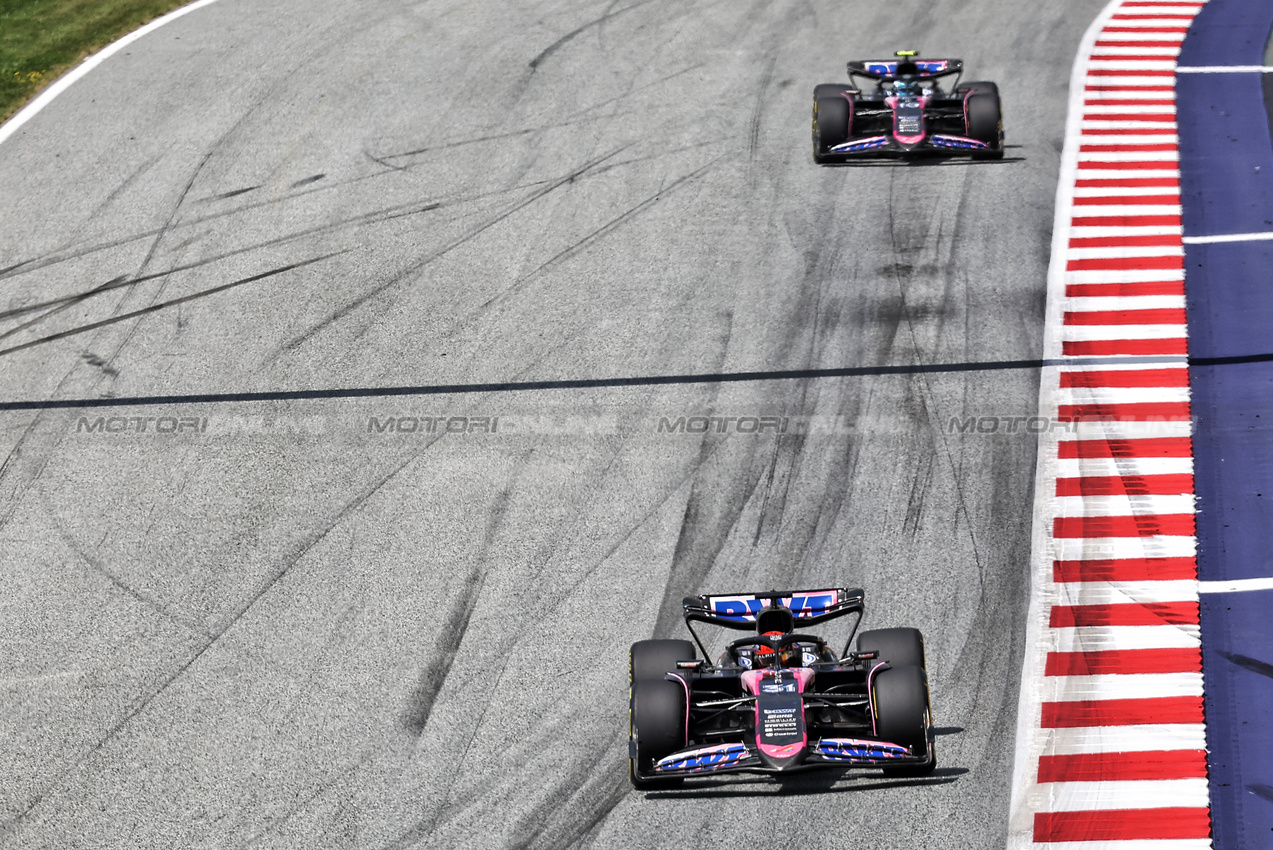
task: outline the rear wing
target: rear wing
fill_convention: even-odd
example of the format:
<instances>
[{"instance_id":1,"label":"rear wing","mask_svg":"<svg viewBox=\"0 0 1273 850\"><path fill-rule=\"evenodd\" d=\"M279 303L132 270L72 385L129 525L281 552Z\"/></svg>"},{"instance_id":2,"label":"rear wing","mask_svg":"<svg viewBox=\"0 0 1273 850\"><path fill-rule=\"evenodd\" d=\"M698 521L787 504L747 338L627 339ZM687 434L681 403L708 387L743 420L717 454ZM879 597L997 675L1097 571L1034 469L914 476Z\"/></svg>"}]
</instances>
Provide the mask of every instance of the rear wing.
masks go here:
<instances>
[{"instance_id":1,"label":"rear wing","mask_svg":"<svg viewBox=\"0 0 1273 850\"><path fill-rule=\"evenodd\" d=\"M818 590L775 591L743 594L687 596L682 601L685 624L706 659L710 654L693 627L692 622L702 622L736 630L755 631L757 612L763 608L779 605L789 608L795 616L796 629L855 614L856 618L842 654L846 654L860 623L864 609L864 589L831 588Z\"/></svg>"},{"instance_id":2,"label":"rear wing","mask_svg":"<svg viewBox=\"0 0 1273 850\"><path fill-rule=\"evenodd\" d=\"M851 61L846 64L850 78L858 76L879 80L895 80L898 59L889 60L873 60ZM915 59L914 62L918 69L920 78L932 78L963 74L963 61L956 59Z\"/></svg>"},{"instance_id":3,"label":"rear wing","mask_svg":"<svg viewBox=\"0 0 1273 850\"><path fill-rule=\"evenodd\" d=\"M797 627L816 624L864 610L864 591L860 589L833 588L818 590L772 591L765 593L691 596L683 599L684 616L687 622L698 621L740 630L754 630L758 610L775 604L789 608L795 616Z\"/></svg>"}]
</instances>

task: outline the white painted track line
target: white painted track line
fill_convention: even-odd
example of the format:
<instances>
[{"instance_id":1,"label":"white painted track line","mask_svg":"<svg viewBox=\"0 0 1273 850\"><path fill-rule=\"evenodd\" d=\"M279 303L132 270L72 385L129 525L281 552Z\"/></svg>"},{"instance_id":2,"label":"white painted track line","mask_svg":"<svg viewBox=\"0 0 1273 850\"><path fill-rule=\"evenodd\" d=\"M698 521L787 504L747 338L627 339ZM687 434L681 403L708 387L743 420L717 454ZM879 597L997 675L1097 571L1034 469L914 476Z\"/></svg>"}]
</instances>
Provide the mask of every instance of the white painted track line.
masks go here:
<instances>
[{"instance_id":1,"label":"white painted track line","mask_svg":"<svg viewBox=\"0 0 1273 850\"><path fill-rule=\"evenodd\" d=\"M26 106L15 114L0 127L0 144L6 140L53 101L58 96L108 58L139 39L159 28L185 15L211 4L217 0L197 0L166 14L137 29L84 60L54 82Z\"/></svg>"}]
</instances>

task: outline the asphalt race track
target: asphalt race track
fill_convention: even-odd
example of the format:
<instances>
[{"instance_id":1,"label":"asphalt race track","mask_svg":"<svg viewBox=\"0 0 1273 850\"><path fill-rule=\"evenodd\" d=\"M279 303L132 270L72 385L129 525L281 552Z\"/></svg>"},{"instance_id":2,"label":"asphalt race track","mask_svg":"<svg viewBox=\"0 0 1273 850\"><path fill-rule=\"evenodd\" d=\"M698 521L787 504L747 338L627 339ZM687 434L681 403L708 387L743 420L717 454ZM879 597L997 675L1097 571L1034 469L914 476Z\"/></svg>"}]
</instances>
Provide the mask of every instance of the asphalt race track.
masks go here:
<instances>
[{"instance_id":1,"label":"asphalt race track","mask_svg":"<svg viewBox=\"0 0 1273 850\"><path fill-rule=\"evenodd\" d=\"M1000 848L1005 842L1028 570L1035 443L1012 419L1036 414L1046 272L1070 66L1080 37L1104 2L557 2L220 0L139 40L72 87L0 147L0 596L0 843L9 847L668 847L789 847ZM635 793L627 782L626 649L637 638L679 635L683 594L833 585L866 587L869 627L916 625L926 632L942 766L926 781L830 774L708 782L679 793ZM809 157L811 87L843 79L843 62L909 48L965 59L973 78L1000 82L1010 148L1004 162L816 168ZM31 408L25 401L127 399L127 403ZM546 388L461 391L459 386L544 381ZM767 374L744 382L709 378L739 371ZM862 366L842 378L807 372Z\"/></svg>"}]
</instances>

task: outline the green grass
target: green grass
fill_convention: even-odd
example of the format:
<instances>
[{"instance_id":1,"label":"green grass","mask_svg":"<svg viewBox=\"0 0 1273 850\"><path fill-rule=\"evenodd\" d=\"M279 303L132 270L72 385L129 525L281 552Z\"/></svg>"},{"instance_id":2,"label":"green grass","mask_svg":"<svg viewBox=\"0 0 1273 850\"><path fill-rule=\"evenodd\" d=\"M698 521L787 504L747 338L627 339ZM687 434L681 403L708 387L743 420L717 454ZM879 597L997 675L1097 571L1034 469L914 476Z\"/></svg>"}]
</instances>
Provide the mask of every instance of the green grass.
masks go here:
<instances>
[{"instance_id":1,"label":"green grass","mask_svg":"<svg viewBox=\"0 0 1273 850\"><path fill-rule=\"evenodd\" d=\"M189 0L0 0L0 122L8 118L41 89L79 61L156 17L185 4Z\"/></svg>"}]
</instances>

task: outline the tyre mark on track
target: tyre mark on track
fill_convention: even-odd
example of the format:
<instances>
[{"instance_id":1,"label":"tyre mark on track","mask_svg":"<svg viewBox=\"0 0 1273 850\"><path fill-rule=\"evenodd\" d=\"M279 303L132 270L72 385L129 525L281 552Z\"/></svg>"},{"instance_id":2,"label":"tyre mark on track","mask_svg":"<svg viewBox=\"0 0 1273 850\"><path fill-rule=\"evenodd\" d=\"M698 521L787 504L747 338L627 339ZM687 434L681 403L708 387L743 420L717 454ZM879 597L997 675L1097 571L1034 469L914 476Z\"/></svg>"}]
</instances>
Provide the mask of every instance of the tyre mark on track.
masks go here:
<instances>
[{"instance_id":1,"label":"tyre mark on track","mask_svg":"<svg viewBox=\"0 0 1273 850\"><path fill-rule=\"evenodd\" d=\"M631 145L625 145L585 164L581 167L556 180L494 216L484 221L421 260L415 262L386 282L375 287L349 302L309 329L280 346L268 360L274 360L284 352L296 350L315 336L388 291L401 285L410 277L426 266L476 238L491 228L560 188L571 184L595 167L626 150Z\"/></svg>"},{"instance_id":2,"label":"tyre mark on track","mask_svg":"<svg viewBox=\"0 0 1273 850\"><path fill-rule=\"evenodd\" d=\"M95 329L151 314L170 307L199 299L286 272L313 264L348 252L350 249L335 252L266 271L262 273L167 301L153 304L145 308L87 324L4 349L0 349L0 356L8 355L43 344L87 332Z\"/></svg>"},{"instance_id":3,"label":"tyre mark on track","mask_svg":"<svg viewBox=\"0 0 1273 850\"><path fill-rule=\"evenodd\" d=\"M395 478L431 446L434 441L430 441L373 482L351 500L347 502L325 526L302 542L280 567L274 570L255 592L244 602L211 634L204 633L205 640L188 659L122 717L108 728L97 742L50 781L45 790L37 793L26 806L9 820L0 824L0 836L9 835L77 769L105 747L155 700L163 694L215 645L271 590L279 584L307 554L344 520L352 515L381 489Z\"/></svg>"},{"instance_id":4,"label":"tyre mark on track","mask_svg":"<svg viewBox=\"0 0 1273 850\"><path fill-rule=\"evenodd\" d=\"M127 276L118 276L85 292L61 298L48 300L0 312L0 319L9 318L31 312L48 308L45 312L12 328L0 333L0 339L4 339L43 322L93 297L136 282Z\"/></svg>"},{"instance_id":5,"label":"tyre mark on track","mask_svg":"<svg viewBox=\"0 0 1273 850\"><path fill-rule=\"evenodd\" d=\"M206 638L208 634L198 623L174 613L158 600L136 589L116 576L98 559L85 550L77 541L55 513L50 512L50 519L59 536L67 546L89 569L103 577L116 589L167 620L181 626L196 635Z\"/></svg>"},{"instance_id":6,"label":"tyre mark on track","mask_svg":"<svg viewBox=\"0 0 1273 850\"><path fill-rule=\"evenodd\" d=\"M92 297L117 288L130 286L178 272L200 268L223 260L316 235L327 234L348 228L390 221L442 208L444 204L440 202L425 203L422 207L419 201L385 208L373 212L332 223L316 226L214 255L182 265L175 266L164 272L135 276L119 276L99 286L87 291L0 311L0 319L10 318L47 307L65 304L72 306ZM0 340L35 322L25 325L0 334Z\"/></svg>"},{"instance_id":7,"label":"tyre mark on track","mask_svg":"<svg viewBox=\"0 0 1273 850\"><path fill-rule=\"evenodd\" d=\"M463 591L453 606L439 630L440 642L434 652L434 661L426 669L413 694L413 703L404 715L403 722L407 729L417 735L421 734L426 727L437 699L454 665L454 661L466 633L485 578L479 570L472 569L463 583ZM503 494L502 501L507 502L507 494Z\"/></svg>"},{"instance_id":8,"label":"tyre mark on track","mask_svg":"<svg viewBox=\"0 0 1273 850\"><path fill-rule=\"evenodd\" d=\"M634 10L657 0L642 0L634 4L616 11L608 12L600 17L562 36L542 51L530 61L529 66L533 72L550 56L570 41L589 29L600 25L627 12Z\"/></svg>"},{"instance_id":9,"label":"tyre mark on track","mask_svg":"<svg viewBox=\"0 0 1273 850\"><path fill-rule=\"evenodd\" d=\"M504 301L544 271L578 254L594 242L605 237L677 189L692 182L715 167L725 156L721 155L694 171L681 177L628 209L558 253L530 272L522 276L510 286L493 296L462 319L444 338L469 324L492 307ZM599 169L594 173L603 173L606 169Z\"/></svg>"}]
</instances>

